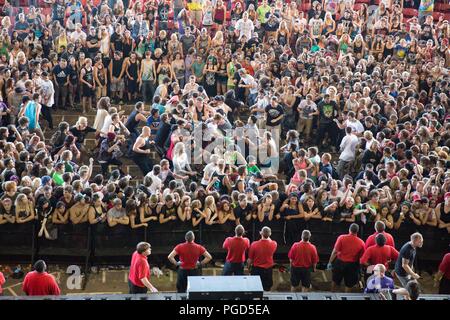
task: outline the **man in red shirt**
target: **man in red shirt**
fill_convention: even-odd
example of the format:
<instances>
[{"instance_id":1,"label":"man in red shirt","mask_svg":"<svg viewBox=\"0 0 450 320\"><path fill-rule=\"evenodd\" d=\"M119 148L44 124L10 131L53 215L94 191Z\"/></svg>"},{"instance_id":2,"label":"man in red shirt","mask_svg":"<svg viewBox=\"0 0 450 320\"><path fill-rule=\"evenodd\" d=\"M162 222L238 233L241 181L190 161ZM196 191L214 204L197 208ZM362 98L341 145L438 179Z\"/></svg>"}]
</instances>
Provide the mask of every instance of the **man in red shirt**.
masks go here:
<instances>
[{"instance_id":1,"label":"man in red shirt","mask_svg":"<svg viewBox=\"0 0 450 320\"><path fill-rule=\"evenodd\" d=\"M265 291L269 291L273 285L273 270L272 270L274 263L273 256L277 248L277 242L270 239L271 233L271 229L268 227L263 227L260 233L261 235L261 239L252 243L249 250L248 266L251 268L251 275L255 275L260 276L263 288Z\"/></svg>"},{"instance_id":2,"label":"man in red shirt","mask_svg":"<svg viewBox=\"0 0 450 320\"><path fill-rule=\"evenodd\" d=\"M60 295L60 289L54 277L46 272L47 266L43 260L38 260L34 265L34 271L28 273L25 277L22 288L27 296L33 296L56 295Z\"/></svg>"},{"instance_id":3,"label":"man in red shirt","mask_svg":"<svg viewBox=\"0 0 450 320\"><path fill-rule=\"evenodd\" d=\"M179 267L178 269L177 284L177 292L182 293L186 292L188 276L198 276L199 272L198 268L202 266L207 264L212 258L208 251L202 246L195 243L195 236L192 231L188 231L185 236L186 242L181 244L177 245L169 255L168 258L170 262ZM205 258L199 263L199 259L202 255ZM175 256L180 257L178 262L175 260Z\"/></svg>"},{"instance_id":4,"label":"man in red shirt","mask_svg":"<svg viewBox=\"0 0 450 320\"><path fill-rule=\"evenodd\" d=\"M3 290L2 287L6 281L4 276L2 272L0 272L0 296L4 295L3 294Z\"/></svg>"},{"instance_id":5,"label":"man in red shirt","mask_svg":"<svg viewBox=\"0 0 450 320\"><path fill-rule=\"evenodd\" d=\"M363 255L360 260L361 264L367 267L367 272L366 274L368 279L368 274L372 274L372 270L375 265L379 264L383 264L386 270L390 269L389 268L389 262L397 260L399 253L396 249L386 244L386 238L383 233L380 233L375 237L376 245L372 246L365 250Z\"/></svg>"},{"instance_id":6,"label":"man in red shirt","mask_svg":"<svg viewBox=\"0 0 450 320\"><path fill-rule=\"evenodd\" d=\"M386 239L386 245L390 246L394 248L395 248L395 244L392 235L386 232L385 231L385 223L381 221L377 221L375 224L375 233L371 235L366 239L365 246L365 250L370 247L376 245L375 241L375 237L380 233L384 235Z\"/></svg>"},{"instance_id":7,"label":"man in red shirt","mask_svg":"<svg viewBox=\"0 0 450 320\"><path fill-rule=\"evenodd\" d=\"M237 225L235 229L235 236L226 238L223 244L223 248L228 251L223 271L223 275L243 275L244 271L245 253L249 249L250 245L250 240L243 236L245 232L245 228L241 225Z\"/></svg>"},{"instance_id":8,"label":"man in red shirt","mask_svg":"<svg viewBox=\"0 0 450 320\"><path fill-rule=\"evenodd\" d=\"M302 292L307 292L311 287L311 271L315 272L319 258L316 247L309 242L311 235L309 230L304 230L302 233L302 240L293 244L288 254L291 266L291 291L295 293L300 285Z\"/></svg>"},{"instance_id":9,"label":"man in red shirt","mask_svg":"<svg viewBox=\"0 0 450 320\"><path fill-rule=\"evenodd\" d=\"M328 264L328 269L332 269L332 291L335 291L337 285L339 287L344 278L345 288L345 292L350 292L352 288L358 283L359 277L359 261L364 252L364 243L357 235L359 231L359 226L355 223L351 223L349 230L349 234L339 236L336 242Z\"/></svg>"},{"instance_id":10,"label":"man in red shirt","mask_svg":"<svg viewBox=\"0 0 450 320\"><path fill-rule=\"evenodd\" d=\"M152 292L157 292L157 290L150 282L150 267L147 258L151 253L151 245L146 242L140 242L137 246L135 251L132 256L128 281L130 290L129 293L132 294L146 294L148 289Z\"/></svg>"},{"instance_id":11,"label":"man in red shirt","mask_svg":"<svg viewBox=\"0 0 450 320\"><path fill-rule=\"evenodd\" d=\"M447 253L444 257L441 263L440 263L438 272L435 279L438 282L440 278L439 289L439 294L450 294L450 253Z\"/></svg>"}]
</instances>

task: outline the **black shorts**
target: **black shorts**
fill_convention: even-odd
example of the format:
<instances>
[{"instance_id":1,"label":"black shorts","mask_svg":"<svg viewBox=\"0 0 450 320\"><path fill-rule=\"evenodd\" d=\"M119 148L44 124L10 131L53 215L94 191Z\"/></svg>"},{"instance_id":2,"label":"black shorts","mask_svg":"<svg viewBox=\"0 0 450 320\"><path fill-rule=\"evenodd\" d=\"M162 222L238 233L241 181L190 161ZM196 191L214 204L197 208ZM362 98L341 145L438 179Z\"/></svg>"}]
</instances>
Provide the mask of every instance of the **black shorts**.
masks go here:
<instances>
[{"instance_id":1,"label":"black shorts","mask_svg":"<svg viewBox=\"0 0 450 320\"><path fill-rule=\"evenodd\" d=\"M251 275L260 276L260 277L264 291L270 291L270 290L273 285L273 270L272 268L264 269L266 268L253 267L251 271Z\"/></svg>"},{"instance_id":2,"label":"black shorts","mask_svg":"<svg viewBox=\"0 0 450 320\"><path fill-rule=\"evenodd\" d=\"M91 98L89 97L94 97L94 90L86 85L83 85L82 88L82 97L86 97Z\"/></svg>"},{"instance_id":3,"label":"black shorts","mask_svg":"<svg viewBox=\"0 0 450 320\"><path fill-rule=\"evenodd\" d=\"M129 93L133 94L137 93L138 86L137 85L137 81L135 80L128 80L127 83L128 87L127 88Z\"/></svg>"},{"instance_id":4,"label":"black shorts","mask_svg":"<svg viewBox=\"0 0 450 320\"><path fill-rule=\"evenodd\" d=\"M310 288L311 286L311 268L293 267L291 269L291 276L290 280L293 287L297 287L301 284L302 286L306 288Z\"/></svg>"},{"instance_id":5,"label":"black shorts","mask_svg":"<svg viewBox=\"0 0 450 320\"><path fill-rule=\"evenodd\" d=\"M132 294L146 294L148 290L147 287L141 287L137 286L134 284L129 280L128 279L129 289L129 293Z\"/></svg>"},{"instance_id":6,"label":"black shorts","mask_svg":"<svg viewBox=\"0 0 450 320\"><path fill-rule=\"evenodd\" d=\"M443 277L440 282L439 289L439 294L450 294L450 279Z\"/></svg>"},{"instance_id":7,"label":"black shorts","mask_svg":"<svg viewBox=\"0 0 450 320\"><path fill-rule=\"evenodd\" d=\"M350 263L344 262L338 259L337 258L333 265L332 274L332 280L336 285L340 285L343 279L346 287L350 288L355 286L359 280L359 263Z\"/></svg>"}]
</instances>

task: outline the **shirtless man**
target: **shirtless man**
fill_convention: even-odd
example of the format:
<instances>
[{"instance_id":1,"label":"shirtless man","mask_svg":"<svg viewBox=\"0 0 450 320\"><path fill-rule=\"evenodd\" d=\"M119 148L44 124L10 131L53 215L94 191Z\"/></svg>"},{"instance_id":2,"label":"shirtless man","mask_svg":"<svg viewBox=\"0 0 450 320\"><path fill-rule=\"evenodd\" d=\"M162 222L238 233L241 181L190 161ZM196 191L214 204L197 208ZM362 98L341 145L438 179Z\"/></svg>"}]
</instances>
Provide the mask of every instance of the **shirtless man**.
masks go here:
<instances>
[{"instance_id":1,"label":"shirtless man","mask_svg":"<svg viewBox=\"0 0 450 320\"><path fill-rule=\"evenodd\" d=\"M88 214L89 204L86 203L85 196L80 194L78 194L75 198L75 203L69 210L70 217L70 221L74 224L78 224L85 223L88 221Z\"/></svg>"}]
</instances>

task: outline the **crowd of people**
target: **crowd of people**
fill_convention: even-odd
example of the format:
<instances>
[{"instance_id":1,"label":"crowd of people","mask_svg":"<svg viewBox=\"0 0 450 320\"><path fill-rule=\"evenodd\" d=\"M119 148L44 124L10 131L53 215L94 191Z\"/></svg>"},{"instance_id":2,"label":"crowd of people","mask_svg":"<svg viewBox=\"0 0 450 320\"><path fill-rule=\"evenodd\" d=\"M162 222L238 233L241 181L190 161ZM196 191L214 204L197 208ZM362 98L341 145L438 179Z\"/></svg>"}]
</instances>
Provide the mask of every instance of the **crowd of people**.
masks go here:
<instances>
[{"instance_id":1,"label":"crowd of people","mask_svg":"<svg viewBox=\"0 0 450 320\"><path fill-rule=\"evenodd\" d=\"M1 187L0 225L38 223L38 236L51 240L57 239L59 230L80 224L90 224L102 228L146 228L150 222L161 223L178 220L197 226L219 224L233 221L238 225L254 221L285 220L290 245L300 238L297 221L320 220L324 222L362 223L382 221L387 230L400 230L405 223L450 231L450 121L449 108L450 26L443 16L433 18L433 1L384 1L370 4L328 0L314 1L308 9L296 1L151 0L107 1L52 0L50 14L37 7L20 8L16 16L7 1L2 10L0 45L0 149ZM53 123L53 116L60 112L80 115L76 123ZM132 159L142 173L143 180L125 173L124 159ZM419 8L420 17L404 18L403 7ZM96 139L95 148L87 148L85 141L89 134ZM96 108L95 122L90 124L86 116ZM125 114L124 105L134 105L132 114ZM44 131L54 133L49 141L44 135Z\"/></svg>"}]
</instances>

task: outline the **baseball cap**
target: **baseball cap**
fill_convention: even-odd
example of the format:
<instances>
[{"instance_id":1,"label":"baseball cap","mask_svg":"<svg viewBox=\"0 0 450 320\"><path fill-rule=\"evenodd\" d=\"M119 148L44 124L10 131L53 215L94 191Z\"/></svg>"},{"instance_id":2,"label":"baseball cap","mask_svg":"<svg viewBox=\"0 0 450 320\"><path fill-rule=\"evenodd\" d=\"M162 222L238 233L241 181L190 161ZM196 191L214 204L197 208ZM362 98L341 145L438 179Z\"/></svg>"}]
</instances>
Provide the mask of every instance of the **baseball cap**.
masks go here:
<instances>
[{"instance_id":1,"label":"baseball cap","mask_svg":"<svg viewBox=\"0 0 450 320\"><path fill-rule=\"evenodd\" d=\"M415 194L412 199L413 199L413 202L416 202L421 201L421 196L419 194Z\"/></svg>"},{"instance_id":2,"label":"baseball cap","mask_svg":"<svg viewBox=\"0 0 450 320\"><path fill-rule=\"evenodd\" d=\"M49 176L43 176L41 179L41 185L43 186L47 184L51 179L51 177Z\"/></svg>"},{"instance_id":3,"label":"baseball cap","mask_svg":"<svg viewBox=\"0 0 450 320\"><path fill-rule=\"evenodd\" d=\"M448 200L446 199L450 198L450 192L446 192L448 193L445 193L444 198L444 200Z\"/></svg>"}]
</instances>

